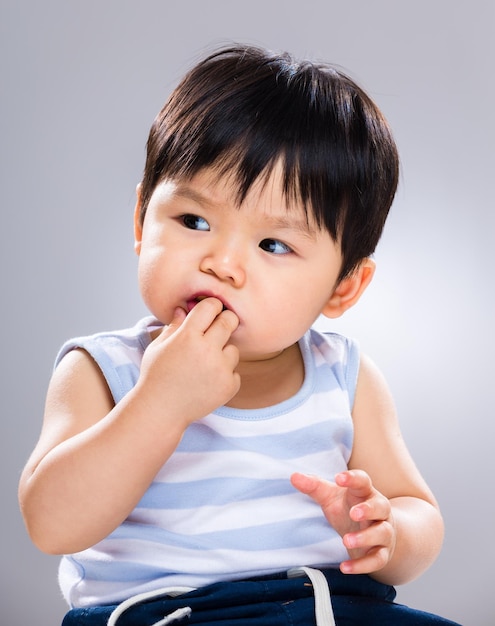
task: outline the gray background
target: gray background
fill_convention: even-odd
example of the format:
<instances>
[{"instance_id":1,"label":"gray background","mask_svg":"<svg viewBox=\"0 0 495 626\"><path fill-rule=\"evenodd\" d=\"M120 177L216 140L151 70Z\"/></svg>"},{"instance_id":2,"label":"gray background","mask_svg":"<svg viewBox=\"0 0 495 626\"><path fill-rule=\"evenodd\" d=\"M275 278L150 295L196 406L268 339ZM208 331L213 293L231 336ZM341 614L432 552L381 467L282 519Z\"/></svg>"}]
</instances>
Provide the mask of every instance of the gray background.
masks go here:
<instances>
[{"instance_id":1,"label":"gray background","mask_svg":"<svg viewBox=\"0 0 495 626\"><path fill-rule=\"evenodd\" d=\"M376 258L379 268L374 282L356 309L331 327L357 337L386 373L400 412L404 435L421 469L441 502L447 528L444 550L436 563L421 579L399 589L399 600L473 626L493 625L493 520L495 515L493 433L493 257L495 238L492 189L494 174L494 4L490 0L342 1L308 0L190 1L62 0L0 2L1 87L2 313L2 414L0 422L2 505L0 623L6 626L57 626L65 610L56 582L57 558L40 554L27 539L17 507L16 492L19 473L39 433L45 391L57 348L69 336L130 325L145 312L138 296L132 234L133 190L141 175L147 133L152 119L181 75L210 46L234 40L254 43L339 63L371 93L392 124L402 157L401 187Z\"/></svg>"}]
</instances>

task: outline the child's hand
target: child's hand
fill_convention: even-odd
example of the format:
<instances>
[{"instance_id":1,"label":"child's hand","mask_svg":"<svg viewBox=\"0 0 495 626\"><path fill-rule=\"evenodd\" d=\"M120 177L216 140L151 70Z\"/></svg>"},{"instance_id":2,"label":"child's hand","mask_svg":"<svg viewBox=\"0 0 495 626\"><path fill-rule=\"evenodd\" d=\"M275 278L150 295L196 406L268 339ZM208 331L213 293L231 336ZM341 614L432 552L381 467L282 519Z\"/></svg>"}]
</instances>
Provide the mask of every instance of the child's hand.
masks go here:
<instances>
[{"instance_id":1,"label":"child's hand","mask_svg":"<svg viewBox=\"0 0 495 626\"><path fill-rule=\"evenodd\" d=\"M240 386L240 375L235 371L239 358L238 349L228 341L240 322L237 317L231 310L223 310L223 305L218 299L209 297L198 303L186 317L186 312L181 308L177 308L172 321L147 348L143 358L138 386L143 390L143 398L147 406L153 403L152 407L160 412L167 411L184 418L186 425L203 417L229 400L236 394Z\"/></svg>"},{"instance_id":2,"label":"child's hand","mask_svg":"<svg viewBox=\"0 0 495 626\"><path fill-rule=\"evenodd\" d=\"M396 530L393 519L390 501L373 487L370 477L366 472L359 470L350 470L336 475L334 484L314 476L296 473L291 478L292 485L303 493L313 498L321 507L328 522L342 537L351 559L341 563L340 568L343 573L354 574L370 574L383 568L391 559L394 553L396 538Z\"/></svg>"}]
</instances>

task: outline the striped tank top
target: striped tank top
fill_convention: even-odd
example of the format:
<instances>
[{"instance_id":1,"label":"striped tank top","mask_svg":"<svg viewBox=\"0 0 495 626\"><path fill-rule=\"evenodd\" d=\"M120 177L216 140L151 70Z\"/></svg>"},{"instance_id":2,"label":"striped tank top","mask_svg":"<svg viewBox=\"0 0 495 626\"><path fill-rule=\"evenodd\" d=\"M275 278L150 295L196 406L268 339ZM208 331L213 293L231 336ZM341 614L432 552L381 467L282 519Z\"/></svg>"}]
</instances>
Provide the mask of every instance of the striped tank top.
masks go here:
<instances>
[{"instance_id":1,"label":"striped tank top","mask_svg":"<svg viewBox=\"0 0 495 626\"><path fill-rule=\"evenodd\" d=\"M308 497L296 491L290 483L291 473L298 472L317 474L331 481L337 472L345 470L351 453L353 434L351 413L359 365L359 355L356 343L332 332L323 334L311 329L299 342L305 369L304 384L293 397L276 405L260 409L236 409L224 406L189 426L175 452L160 470L131 515L112 533L93 547L61 558L59 581L64 596L71 607L85 607L118 603L133 595L165 587L199 587L218 581L233 580L275 573L299 566L336 567L348 556L340 537L325 519L319 507ZM101 368L116 404L136 385L143 353L150 342L150 332L160 324L148 316L131 329L76 338L65 343L56 358L57 364L70 349L84 348Z\"/></svg>"}]
</instances>

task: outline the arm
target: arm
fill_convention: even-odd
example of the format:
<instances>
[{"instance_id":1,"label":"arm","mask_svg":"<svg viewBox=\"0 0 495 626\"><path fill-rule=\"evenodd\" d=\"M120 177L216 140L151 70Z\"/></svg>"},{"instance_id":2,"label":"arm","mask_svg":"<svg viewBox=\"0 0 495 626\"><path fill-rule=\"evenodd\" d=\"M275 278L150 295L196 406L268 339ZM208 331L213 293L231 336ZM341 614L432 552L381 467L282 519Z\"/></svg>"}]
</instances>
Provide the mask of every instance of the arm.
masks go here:
<instances>
[{"instance_id":1,"label":"arm","mask_svg":"<svg viewBox=\"0 0 495 626\"><path fill-rule=\"evenodd\" d=\"M342 572L356 574L367 573L384 583L396 585L410 581L418 576L431 565L439 553L443 538L443 522L435 499L413 462L401 435L391 395L382 375L369 359L363 357L360 369L353 415L355 434L353 450L348 471L338 475L333 484L315 477L294 475L292 481L295 486L315 499L321 506L329 522L341 535L351 558L341 564Z\"/></svg>"},{"instance_id":2,"label":"arm","mask_svg":"<svg viewBox=\"0 0 495 626\"><path fill-rule=\"evenodd\" d=\"M39 441L22 474L19 489L20 504L27 528L34 542L41 550L51 553L74 553L95 544L115 529L135 507L159 470L175 449L188 425L229 400L239 388L239 375L234 371L238 358L237 349L228 342L239 321L231 311L222 311L222 303L211 298L199 303L187 317L182 309L178 309L174 320L149 346L144 355L138 384L114 407L102 374L89 356L83 351L70 352L58 366L49 385L43 427Z\"/></svg>"}]
</instances>

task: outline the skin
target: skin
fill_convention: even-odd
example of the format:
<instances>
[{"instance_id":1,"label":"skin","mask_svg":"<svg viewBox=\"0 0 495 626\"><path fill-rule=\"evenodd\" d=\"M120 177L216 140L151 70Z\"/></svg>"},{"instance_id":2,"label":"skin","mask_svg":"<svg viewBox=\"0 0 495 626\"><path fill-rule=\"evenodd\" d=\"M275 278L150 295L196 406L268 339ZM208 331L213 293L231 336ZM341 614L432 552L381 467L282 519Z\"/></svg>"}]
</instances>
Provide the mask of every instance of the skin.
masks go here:
<instances>
[{"instance_id":1,"label":"skin","mask_svg":"<svg viewBox=\"0 0 495 626\"><path fill-rule=\"evenodd\" d=\"M164 324L144 354L138 383L116 407L99 369L82 349L70 352L58 365L49 386L41 435L20 479L19 497L26 526L36 546L51 554L73 553L88 548L107 536L131 513L159 470L176 448L187 426L224 404L239 408L256 408L275 404L294 395L303 383L304 369L297 341L321 313L335 319L356 303L373 277L374 263L366 258L351 276L337 283L342 260L339 245L304 216L302 207L286 205L277 168L264 185L256 184L240 207L234 207L234 193L228 179L219 179L208 169L186 182L163 181L155 188L142 225L139 186L135 215L135 248L139 258L139 282L143 300L151 312ZM351 557L340 566L344 573L367 573L388 584L399 584L419 576L436 558L443 539L443 524L435 499L411 459L401 435L391 395L381 373L367 357L362 357L353 412L355 439L348 471L336 476L334 482L296 473L291 477L292 485L319 503L327 520L340 534Z\"/></svg>"}]
</instances>

